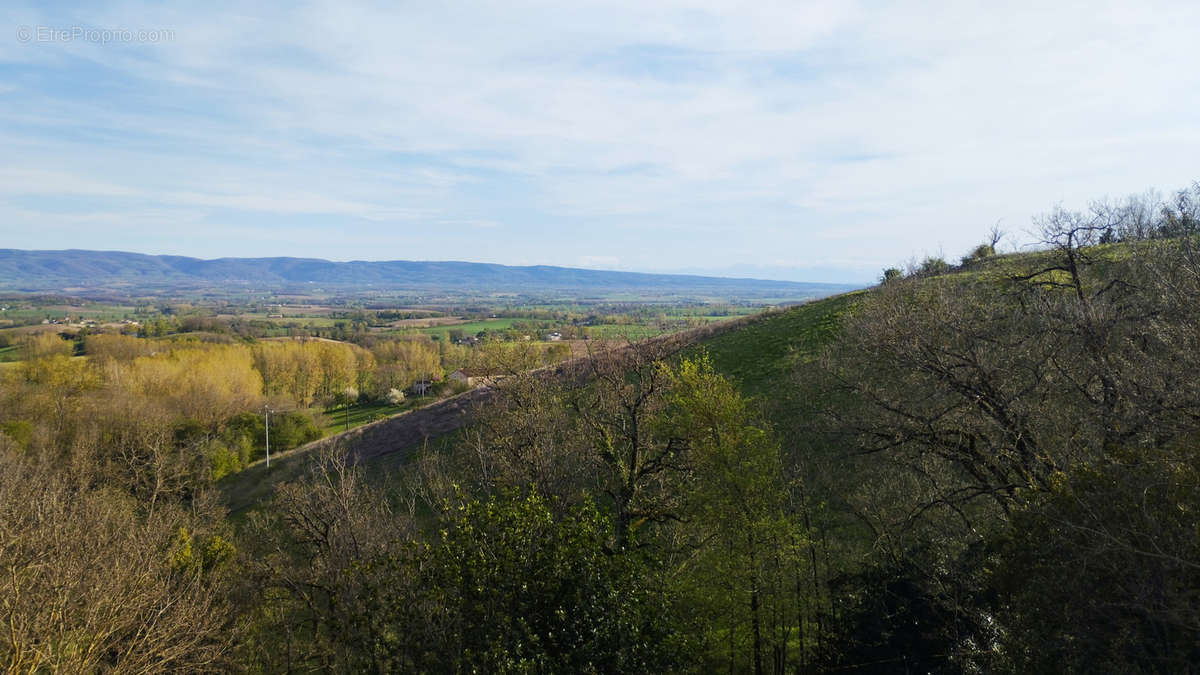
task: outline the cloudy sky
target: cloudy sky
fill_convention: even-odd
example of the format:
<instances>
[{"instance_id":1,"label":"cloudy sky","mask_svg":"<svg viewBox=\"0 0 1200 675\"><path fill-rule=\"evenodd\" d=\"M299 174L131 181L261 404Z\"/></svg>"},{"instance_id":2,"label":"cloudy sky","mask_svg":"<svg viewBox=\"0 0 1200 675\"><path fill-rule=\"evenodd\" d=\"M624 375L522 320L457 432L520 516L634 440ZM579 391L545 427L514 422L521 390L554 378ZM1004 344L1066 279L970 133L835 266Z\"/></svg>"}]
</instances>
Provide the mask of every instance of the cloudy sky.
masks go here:
<instances>
[{"instance_id":1,"label":"cloudy sky","mask_svg":"<svg viewBox=\"0 0 1200 675\"><path fill-rule=\"evenodd\" d=\"M580 266L651 271L695 271L816 281L869 281L885 266L927 254L961 255L996 223L1017 234L1030 229L1030 218L1055 206L1083 207L1089 199L1184 187L1200 176L1200 74L1195 49L1200 3L865 3L504 1L472 4L443 1L362 4L340 1L298 5L236 2L32 4L0 11L0 247L109 249L206 257L290 255L344 260L421 259Z\"/></svg>"}]
</instances>

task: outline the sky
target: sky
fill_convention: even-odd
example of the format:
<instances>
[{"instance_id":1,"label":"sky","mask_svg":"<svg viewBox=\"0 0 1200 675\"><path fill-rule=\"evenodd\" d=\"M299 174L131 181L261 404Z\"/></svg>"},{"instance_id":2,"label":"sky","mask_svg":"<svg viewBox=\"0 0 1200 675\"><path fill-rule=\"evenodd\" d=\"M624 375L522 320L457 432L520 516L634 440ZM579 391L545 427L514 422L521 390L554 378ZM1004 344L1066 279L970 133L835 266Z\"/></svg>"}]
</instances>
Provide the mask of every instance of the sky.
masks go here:
<instances>
[{"instance_id":1,"label":"sky","mask_svg":"<svg viewBox=\"0 0 1200 675\"><path fill-rule=\"evenodd\" d=\"M357 3L341 0L309 3L7 3L0 10L0 248L121 250L202 257L292 256L347 260L450 260L700 273L809 281L870 282L884 267L933 254L956 260L999 223L1012 247L1031 242L1034 218L1057 206L1082 209L1091 200L1183 188L1200 178L1200 69L1195 49L1200 3L811 2L555 1Z\"/></svg>"}]
</instances>

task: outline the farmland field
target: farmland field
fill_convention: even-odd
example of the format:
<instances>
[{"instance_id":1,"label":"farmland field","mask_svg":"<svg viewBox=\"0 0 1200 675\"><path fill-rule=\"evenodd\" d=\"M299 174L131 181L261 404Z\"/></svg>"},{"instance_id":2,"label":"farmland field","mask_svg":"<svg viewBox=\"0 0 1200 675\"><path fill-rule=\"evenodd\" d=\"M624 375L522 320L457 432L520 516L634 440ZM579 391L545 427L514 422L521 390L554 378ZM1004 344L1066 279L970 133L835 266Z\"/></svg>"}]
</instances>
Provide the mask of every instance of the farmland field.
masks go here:
<instances>
[{"instance_id":1,"label":"farmland field","mask_svg":"<svg viewBox=\"0 0 1200 675\"><path fill-rule=\"evenodd\" d=\"M611 339L626 338L632 340L637 340L658 335L668 331L653 325L606 324L602 325L588 326L587 331L588 336L595 339Z\"/></svg>"},{"instance_id":2,"label":"farmland field","mask_svg":"<svg viewBox=\"0 0 1200 675\"><path fill-rule=\"evenodd\" d=\"M418 333L430 335L448 335L450 329L463 331L464 335L474 335L481 331L501 331L510 329L517 319L509 318L496 318L458 323L451 326L434 326L415 329Z\"/></svg>"}]
</instances>

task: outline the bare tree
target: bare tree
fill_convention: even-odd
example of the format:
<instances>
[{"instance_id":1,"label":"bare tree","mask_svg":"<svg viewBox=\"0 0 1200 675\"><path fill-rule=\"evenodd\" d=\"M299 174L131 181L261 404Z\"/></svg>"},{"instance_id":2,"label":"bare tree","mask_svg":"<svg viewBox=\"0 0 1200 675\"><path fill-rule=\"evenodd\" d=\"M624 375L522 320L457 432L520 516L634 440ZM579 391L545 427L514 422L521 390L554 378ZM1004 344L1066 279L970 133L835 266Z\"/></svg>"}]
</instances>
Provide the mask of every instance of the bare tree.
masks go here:
<instances>
[{"instance_id":1,"label":"bare tree","mask_svg":"<svg viewBox=\"0 0 1200 675\"><path fill-rule=\"evenodd\" d=\"M196 518L176 507L163 507L148 516L139 515L133 501L115 491L81 489L48 472L37 470L9 458L0 465L0 607L0 660L8 672L224 672L230 667L230 611L223 587L226 563L233 546L201 518Z\"/></svg>"},{"instance_id":2,"label":"bare tree","mask_svg":"<svg viewBox=\"0 0 1200 675\"><path fill-rule=\"evenodd\" d=\"M577 422L570 414L573 383L567 384L557 378L542 376L537 373L521 372L506 376L495 383L496 397L480 404L474 416L477 425L467 436L465 446L472 453L482 482L488 488L532 487L538 494L555 498L550 502L555 509L562 509L579 502L586 488L593 484L598 467L579 435Z\"/></svg>"},{"instance_id":3,"label":"bare tree","mask_svg":"<svg viewBox=\"0 0 1200 675\"><path fill-rule=\"evenodd\" d=\"M272 669L294 670L314 668L325 671L351 672L362 669L387 670L382 664L373 661L384 624L373 619L374 608L370 603L374 564L396 551L411 534L411 521L394 512L381 491L368 485L362 471L348 464L345 454L334 449L324 453L303 481L280 486L269 511L253 513L248 527L250 547L241 562L249 571L245 591L254 609L245 643L255 650L245 656Z\"/></svg>"},{"instance_id":4,"label":"bare tree","mask_svg":"<svg viewBox=\"0 0 1200 675\"><path fill-rule=\"evenodd\" d=\"M1000 221L997 221L991 228L989 232L989 245L993 251L998 251L999 242L1008 234L1000 228Z\"/></svg>"},{"instance_id":5,"label":"bare tree","mask_svg":"<svg viewBox=\"0 0 1200 675\"><path fill-rule=\"evenodd\" d=\"M676 481L687 472L686 439L657 428L654 420L664 406L671 382L670 374L664 360L672 353L673 344L666 341L646 341L629 344L626 348L592 356L586 364L592 384L576 389L571 404L591 451L602 470L603 489L613 503L615 544L618 549L628 547L634 529L643 523L664 522L677 519L679 494Z\"/></svg>"},{"instance_id":6,"label":"bare tree","mask_svg":"<svg viewBox=\"0 0 1200 675\"><path fill-rule=\"evenodd\" d=\"M832 376L862 404L832 408L826 412L862 453L883 453L907 470L914 485L904 491L914 497L908 513L917 517L932 508L952 510L986 495L1004 510L1028 488L1045 488L1054 473L1132 447L1160 447L1194 431L1200 423L1200 399L1189 364L1195 364L1197 309L1191 239L1151 242L1117 251L1097 246L1109 231L1123 226L1122 212L1095 205L1087 214L1057 209L1038 222L1048 249L1028 255L1028 269L999 284L954 279L941 283L910 281L880 287L847 326L846 335L829 364Z\"/></svg>"},{"instance_id":7,"label":"bare tree","mask_svg":"<svg viewBox=\"0 0 1200 675\"><path fill-rule=\"evenodd\" d=\"M499 485L535 486L540 493L558 497L561 505L575 504L586 491L599 489L613 508L615 541L618 549L630 545L632 532L644 523L663 522L678 518L676 480L686 474L686 441L664 431L657 418L664 407L672 378L664 360L680 348L679 340L669 338L629 342L622 347L590 354L587 358L539 372L509 375L495 384L498 395L493 412L483 414L474 447L482 472Z\"/></svg>"}]
</instances>

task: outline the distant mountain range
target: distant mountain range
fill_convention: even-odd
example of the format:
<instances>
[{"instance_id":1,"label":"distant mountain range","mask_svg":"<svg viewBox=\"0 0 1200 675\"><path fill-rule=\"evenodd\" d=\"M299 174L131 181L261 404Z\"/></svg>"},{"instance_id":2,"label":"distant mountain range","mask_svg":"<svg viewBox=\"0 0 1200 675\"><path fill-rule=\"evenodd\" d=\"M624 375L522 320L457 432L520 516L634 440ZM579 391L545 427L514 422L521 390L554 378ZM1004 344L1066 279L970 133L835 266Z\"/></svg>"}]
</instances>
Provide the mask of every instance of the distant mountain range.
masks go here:
<instances>
[{"instance_id":1,"label":"distant mountain range","mask_svg":"<svg viewBox=\"0 0 1200 675\"><path fill-rule=\"evenodd\" d=\"M738 294L803 298L829 295L855 288L851 285L598 270L548 266L518 266L450 261L364 261L336 262L320 259L280 257L266 258L225 258L206 260L180 256L150 255L113 251L0 249L0 290L19 291L120 288L132 290L171 287L251 286L258 288L286 288L308 283L339 289L356 288L378 290L428 289L515 292L540 290L619 291Z\"/></svg>"}]
</instances>

